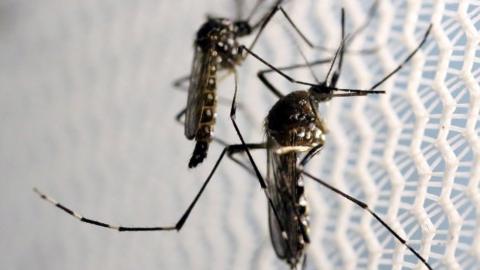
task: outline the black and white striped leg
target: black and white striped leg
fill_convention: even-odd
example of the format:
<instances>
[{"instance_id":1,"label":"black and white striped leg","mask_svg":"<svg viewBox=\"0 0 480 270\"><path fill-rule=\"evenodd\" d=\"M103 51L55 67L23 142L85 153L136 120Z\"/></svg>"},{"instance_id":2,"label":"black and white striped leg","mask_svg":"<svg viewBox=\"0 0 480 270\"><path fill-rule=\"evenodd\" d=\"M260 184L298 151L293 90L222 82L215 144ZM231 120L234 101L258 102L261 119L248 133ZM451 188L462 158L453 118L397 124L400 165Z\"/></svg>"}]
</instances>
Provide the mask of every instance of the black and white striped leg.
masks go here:
<instances>
[{"instance_id":1,"label":"black and white striped leg","mask_svg":"<svg viewBox=\"0 0 480 270\"><path fill-rule=\"evenodd\" d=\"M371 210L367 204L353 197L334 187L322 180L303 170L303 166L307 164L322 148L323 146L319 145L319 146L312 148L302 160L300 163L299 170L302 174L310 178L338 194L354 203L364 209L369 213L389 231L395 238L409 249L428 269L432 269L426 260L412 247L400 236L380 217L372 210ZM245 147L242 145L238 145L235 147L230 149L228 153L234 161L238 164L253 175L256 172L250 168L245 164L237 159L233 157L233 155L245 152L239 147ZM258 143L256 144L246 144L250 150L259 149L266 149L266 143ZM306 266L304 262L303 267Z\"/></svg>"},{"instance_id":2,"label":"black and white striped leg","mask_svg":"<svg viewBox=\"0 0 480 270\"><path fill-rule=\"evenodd\" d=\"M375 89L387 80L396 73L414 56L424 44L426 41L432 28L432 24L430 24L425 33L420 43L398 66L382 79L378 82L373 85L370 89L371 90Z\"/></svg>"},{"instance_id":3,"label":"black and white striped leg","mask_svg":"<svg viewBox=\"0 0 480 270\"><path fill-rule=\"evenodd\" d=\"M84 217L77 212L61 204L52 198L45 194L41 192L36 188L33 188L34 192L38 194L41 198L51 203L68 214L74 217L83 222L97 226L103 227L114 230L121 231L164 231L177 230L176 226L154 227L130 227L113 225L100 221Z\"/></svg>"},{"instance_id":4,"label":"black and white striped leg","mask_svg":"<svg viewBox=\"0 0 480 270\"><path fill-rule=\"evenodd\" d=\"M360 207L367 211L371 215L379 222L401 243L415 255L428 269L432 270L432 268L429 264L425 258L424 258L412 247L397 233L379 216L365 203L355 198L332 186L326 182L319 178L314 176L311 174L305 171L300 167L299 169L302 174L313 180L334 192L349 200Z\"/></svg>"},{"instance_id":5,"label":"black and white striped leg","mask_svg":"<svg viewBox=\"0 0 480 270\"><path fill-rule=\"evenodd\" d=\"M305 165L322 149L322 145L311 149L303 159L300 163L299 170L302 174L310 178L324 186L343 197L349 200L364 209L369 213L389 231L395 238L409 249L428 269L432 269L426 260L412 247L400 236L380 217L376 213L371 210L367 204L349 195L334 187L322 180L303 170L303 166L301 165ZM229 154L233 160L243 168L252 174L255 174L255 172L245 164L237 159L232 155L244 152L238 146L230 150ZM265 149L267 145L263 144L247 144L250 150L259 149Z\"/></svg>"},{"instance_id":6,"label":"black and white striped leg","mask_svg":"<svg viewBox=\"0 0 480 270\"><path fill-rule=\"evenodd\" d=\"M191 212L210 181L215 173L219 165L225 156L226 153L237 152L241 149L245 149L246 145L244 144L234 144L225 146L222 152L216 162L213 168L205 181L202 185L199 191L187 209L182 215L175 225L171 226L151 226L131 227L116 225L112 225L105 222L94 219L84 217L77 212L68 207L61 204L52 198L41 192L36 188L33 189L41 198L51 203L68 214L78 219L82 222L114 230L121 231L171 231L173 230L180 231L183 226L188 218ZM255 147L254 145L251 147Z\"/></svg>"}]
</instances>

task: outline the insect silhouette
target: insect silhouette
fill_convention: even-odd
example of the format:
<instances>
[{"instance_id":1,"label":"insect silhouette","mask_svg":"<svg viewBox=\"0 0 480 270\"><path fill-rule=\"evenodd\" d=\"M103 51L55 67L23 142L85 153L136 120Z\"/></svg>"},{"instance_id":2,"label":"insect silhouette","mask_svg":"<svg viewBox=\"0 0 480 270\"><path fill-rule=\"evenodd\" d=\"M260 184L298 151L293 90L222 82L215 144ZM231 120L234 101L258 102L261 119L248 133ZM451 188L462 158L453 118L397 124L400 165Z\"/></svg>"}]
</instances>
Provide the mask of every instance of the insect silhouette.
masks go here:
<instances>
[{"instance_id":1,"label":"insect silhouette","mask_svg":"<svg viewBox=\"0 0 480 270\"><path fill-rule=\"evenodd\" d=\"M428 262L384 221L363 202L339 190L317 177L305 171L304 167L322 148L326 141L327 126L317 111L319 104L337 97L350 97L386 93L381 90L374 90L398 71L411 59L427 40L431 27L429 27L419 45L397 67L368 90L338 88L336 85L341 74L342 64L348 36L345 38L345 16L342 9L342 41L333 58L311 62L303 66L309 67L313 65L330 63L330 67L324 81L312 83L296 80L286 74L282 70L303 67L299 65L282 68L276 68L245 46L239 46L239 53L248 53L270 68L259 73L268 89L280 98L271 109L266 118L265 127L267 138L266 142L258 143L246 143L236 122L237 77L235 72L235 86L230 113L230 117L241 144L226 145L200 189L185 211L174 225L164 226L119 226L83 216L36 189L33 190L40 196L68 214L86 223L119 231L180 231L184 225L197 202L210 182L223 159L227 156L254 174L261 186L268 201L269 223L272 244L278 257L286 261L292 270L306 263L305 251L310 241L309 237L308 210L304 194L303 175L311 179L349 200L367 211L416 256L428 269L432 269ZM284 95L270 83L264 75L270 72L276 72L291 82L309 87L310 89L297 91ZM260 172L251 154L251 150L262 149L267 150L267 175L266 180ZM233 155L246 153L250 166L245 164Z\"/></svg>"},{"instance_id":2,"label":"insect silhouette","mask_svg":"<svg viewBox=\"0 0 480 270\"><path fill-rule=\"evenodd\" d=\"M260 5L261 0L259 0L252 11L249 17L245 20L238 20L234 21L226 18L216 17L208 17L207 21L201 26L197 32L194 44L194 54L191 72L189 76L182 78L175 83L177 87L185 80L189 80L187 106L176 117L179 121L185 114L184 129L184 133L187 139L196 141L194 149L188 165L191 169L199 164L206 158L210 142L212 141L212 137L215 124L217 92L217 75L219 71L226 70L229 72L235 72L235 66L240 65L247 55L240 53L240 46L238 38L250 35L258 29L256 36L249 47L253 48L261 33L272 17L277 6L281 4L283 0L277 0L272 9L266 14L255 24L250 23L251 18Z\"/></svg>"}]
</instances>

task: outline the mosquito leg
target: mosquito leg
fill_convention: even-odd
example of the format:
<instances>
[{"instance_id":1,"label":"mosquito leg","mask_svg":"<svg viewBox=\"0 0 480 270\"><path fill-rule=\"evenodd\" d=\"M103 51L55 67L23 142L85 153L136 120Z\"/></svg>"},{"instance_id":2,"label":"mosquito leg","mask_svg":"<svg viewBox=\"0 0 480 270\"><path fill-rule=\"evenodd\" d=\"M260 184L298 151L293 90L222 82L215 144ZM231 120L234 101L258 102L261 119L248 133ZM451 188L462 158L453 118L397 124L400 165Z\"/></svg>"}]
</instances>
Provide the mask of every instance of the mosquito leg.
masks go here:
<instances>
[{"instance_id":1,"label":"mosquito leg","mask_svg":"<svg viewBox=\"0 0 480 270\"><path fill-rule=\"evenodd\" d=\"M51 203L68 214L78 219L82 222L88 223L97 226L103 227L114 230L121 231L171 231L173 230L180 231L185 223L194 207L215 173L219 165L225 156L225 154L233 151L234 153L238 149L244 148L246 146L243 144L237 145L227 145L222 152L216 162L213 168L205 181L202 185L199 191L187 209L180 218L175 225L171 226L152 226L132 227L112 225L98 220L84 217L73 210L59 203L52 198L41 192L36 188L34 188L34 192L38 194L41 198Z\"/></svg>"},{"instance_id":2,"label":"mosquito leg","mask_svg":"<svg viewBox=\"0 0 480 270\"><path fill-rule=\"evenodd\" d=\"M370 89L372 90L374 89L383 83L400 70L403 66L405 64L416 54L426 41L432 28L432 24L430 24L427 30L424 35L423 39L422 40L419 44L397 67L382 79L371 87Z\"/></svg>"},{"instance_id":3,"label":"mosquito leg","mask_svg":"<svg viewBox=\"0 0 480 270\"><path fill-rule=\"evenodd\" d=\"M257 76L260 80L276 97L280 99L281 98L284 96L265 76L265 72L259 71L257 74Z\"/></svg>"},{"instance_id":4,"label":"mosquito leg","mask_svg":"<svg viewBox=\"0 0 480 270\"><path fill-rule=\"evenodd\" d=\"M234 69L234 75L235 83L234 92L230 114L230 118L237 134L244 148L250 162L253 167L256 177L267 198L268 202L272 209L282 232L285 232L285 227L282 223L282 221L279 217L278 212L275 207L271 198L268 193L266 183L255 162L250 152L239 128L236 122L236 100L238 88L238 80L236 71Z\"/></svg>"},{"instance_id":5,"label":"mosquito leg","mask_svg":"<svg viewBox=\"0 0 480 270\"><path fill-rule=\"evenodd\" d=\"M339 190L320 179L313 176L307 172L302 169L311 159L313 157L321 150L323 146L319 145L311 149L307 154L302 160L299 167L300 172L310 178L331 190L356 204L368 212L388 230L403 244L420 260L429 268L427 269L432 269L426 260L417 252L401 237L384 221L377 214L371 210L367 204ZM243 145L237 145L237 146L230 148L228 154L232 159L237 160L233 156L234 154L239 153L246 151L245 148L241 149L240 147L246 147ZM245 144L249 150L257 149L263 149L267 146L263 143L258 144ZM253 174L254 172L248 166L244 164L240 161L236 161L239 165L248 171Z\"/></svg>"},{"instance_id":6,"label":"mosquito leg","mask_svg":"<svg viewBox=\"0 0 480 270\"><path fill-rule=\"evenodd\" d=\"M270 68L269 70L264 70L267 72L275 72L289 81L293 83L310 86L318 86L317 84L309 83L304 81L296 80L291 77L278 68L269 63L265 60L247 48L243 46L239 48L243 50L243 49L253 56L258 60ZM351 93L359 93L356 95L375 94L382 94L386 92L384 90L372 91L374 90L351 89L344 89L325 85L324 88ZM317 62L317 64L321 64L323 60L319 60L311 63ZM340 97L344 95L339 94ZM353 95L346 95L349 96L355 96ZM307 68L309 64L306 64Z\"/></svg>"},{"instance_id":7,"label":"mosquito leg","mask_svg":"<svg viewBox=\"0 0 480 270\"><path fill-rule=\"evenodd\" d=\"M319 178L318 178L303 170L303 168L299 167L299 171L306 176L329 189L334 192L349 200L360 207L364 209L369 213L389 231L395 238L409 249L428 269L432 270L432 268L426 260L412 247L398 234L380 217L372 210L370 208L367 204L351 196L332 186Z\"/></svg>"},{"instance_id":8,"label":"mosquito leg","mask_svg":"<svg viewBox=\"0 0 480 270\"><path fill-rule=\"evenodd\" d=\"M246 146L249 150L253 150L266 149L267 147L266 143L248 143L244 144L241 144L230 147L228 152L228 156L232 156L239 153L243 153L246 152L245 148Z\"/></svg>"},{"instance_id":9,"label":"mosquito leg","mask_svg":"<svg viewBox=\"0 0 480 270\"><path fill-rule=\"evenodd\" d=\"M307 254L305 254L303 259L302 266L302 270L306 269L307 261Z\"/></svg>"},{"instance_id":10,"label":"mosquito leg","mask_svg":"<svg viewBox=\"0 0 480 270\"><path fill-rule=\"evenodd\" d=\"M241 45L241 49L246 51L253 56L258 60L270 68L272 71L277 73L292 83L293 83L310 86L317 86L317 84L309 83L304 81L296 80L291 77L259 56L247 48ZM380 94L385 92L383 91L373 91L369 90L353 89L345 89L328 86L323 86L328 89L336 90L353 93L361 93L361 95L365 94ZM321 61L323 60L319 60L319 62Z\"/></svg>"},{"instance_id":11,"label":"mosquito leg","mask_svg":"<svg viewBox=\"0 0 480 270\"><path fill-rule=\"evenodd\" d=\"M279 68L276 67L269 63L250 49L244 46L240 46L240 53L246 52L270 68L269 70L260 71L260 74L257 74L260 80L265 84L268 89L278 97L282 96L281 92L273 86L273 85L264 75L264 73L271 72L275 72L290 82L302 85L306 85L311 87L317 85L303 81L297 80L288 75ZM324 87L332 90L343 91L352 93L356 92L361 94L359 95L370 94L380 94L385 92L383 91L377 91L354 89L344 89L336 88L335 85L338 79L341 70L342 64L340 63L337 71L334 72L331 82L335 84L331 85L325 85ZM332 70L338 56L340 62L343 62L343 58L345 42L345 38L343 38L342 43L338 50L336 52L329 70L326 76L328 80L329 75ZM285 70L303 67L310 67L316 64L323 64L329 62L326 60L318 60L311 63L307 63L304 65L294 65L286 68ZM342 8L342 29L344 29L345 23L345 18L344 11ZM342 37L344 34L344 30L342 30Z\"/></svg>"},{"instance_id":12,"label":"mosquito leg","mask_svg":"<svg viewBox=\"0 0 480 270\"><path fill-rule=\"evenodd\" d=\"M229 158L240 166L254 176L256 176L254 169L247 165L235 156L237 154L246 152L245 148L243 145L239 145L242 147L231 147L228 152L227 154ZM254 150L265 149L267 148L266 143L249 143L244 145L250 150Z\"/></svg>"},{"instance_id":13,"label":"mosquito leg","mask_svg":"<svg viewBox=\"0 0 480 270\"><path fill-rule=\"evenodd\" d=\"M249 49L244 46L241 46L240 49L245 51L250 54L259 61L270 68L265 70L260 71L257 75L262 82L277 96L283 96L280 91L273 86L273 85L265 76L266 73L275 72L289 81L293 83L310 86L318 86L315 84L309 83L304 81L296 80L291 77L281 70L285 70L306 67L310 67L313 65L317 65L326 63L330 61L330 59L317 60L310 63L292 65L284 68L278 68L269 63L261 57ZM325 85L324 87L328 89L347 92L350 93L359 93L356 95L375 94L382 94L386 92L384 90L374 91L370 90L354 89L346 89L338 88L334 86ZM341 50L339 49L333 59L334 62L336 58ZM340 94L337 96L356 96L350 94L346 95ZM333 62L329 71L330 72L333 66ZM337 77L338 80L338 74Z\"/></svg>"},{"instance_id":14,"label":"mosquito leg","mask_svg":"<svg viewBox=\"0 0 480 270\"><path fill-rule=\"evenodd\" d=\"M240 152L245 152L243 145L240 145L236 146L230 145L228 152L227 150L227 155L230 159L249 172L252 176L256 176L255 172L247 165L243 162L236 158L234 155ZM265 144L258 143L256 144L246 144L248 148L252 150L257 149L263 149L266 147ZM219 144L223 146L228 146L228 144L224 141L218 138L212 136L212 140Z\"/></svg>"},{"instance_id":15,"label":"mosquito leg","mask_svg":"<svg viewBox=\"0 0 480 270\"><path fill-rule=\"evenodd\" d=\"M260 80L273 94L279 98L283 97L284 95L274 86L266 76L266 74L277 71L273 69L263 69L265 70L260 70L257 74L257 76ZM277 69L282 71L300 69L310 67L317 65L329 63L332 59L319 59L321 60L316 60L309 63L296 64L288 66L282 67L278 67Z\"/></svg>"},{"instance_id":16,"label":"mosquito leg","mask_svg":"<svg viewBox=\"0 0 480 270\"><path fill-rule=\"evenodd\" d=\"M319 144L311 149L309 151L303 158L300 163L301 168L302 167L306 167L304 166L315 156L322 150L324 146L323 144Z\"/></svg>"},{"instance_id":17,"label":"mosquito leg","mask_svg":"<svg viewBox=\"0 0 480 270\"><path fill-rule=\"evenodd\" d=\"M310 48L315 49L331 51L336 51L325 47L313 44L306 36L298 27L287 13L280 5L276 11L280 10L282 14L286 19L295 31L301 38ZM354 32L352 34L348 39L348 43L351 43L357 35L367 28L374 16L376 12L378 5L378 0L372 4L369 10L368 18L363 25L362 25ZM373 53L378 49L370 49L366 50L359 51L359 53ZM343 28L344 24L342 26L342 32L344 32ZM344 13L342 10L342 14ZM343 36L342 39L343 41Z\"/></svg>"},{"instance_id":18,"label":"mosquito leg","mask_svg":"<svg viewBox=\"0 0 480 270\"><path fill-rule=\"evenodd\" d=\"M74 217L83 222L97 226L119 231L165 231L176 230L176 226L149 227L129 227L112 225L104 222L88 218L86 218L79 214L75 211L59 203L55 200L47 195L41 192L36 188L32 190L39 195L43 199L51 203L68 214Z\"/></svg>"},{"instance_id":19,"label":"mosquito leg","mask_svg":"<svg viewBox=\"0 0 480 270\"><path fill-rule=\"evenodd\" d=\"M247 154L248 158L250 162L254 168L256 175L259 181L262 188L264 189L267 187L265 182L256 164L251 155L250 151L249 151L241 132L236 122L236 100L238 88L238 83L237 75L236 71L234 71L235 81L234 93L231 106L230 117L236 132Z\"/></svg>"},{"instance_id":20,"label":"mosquito leg","mask_svg":"<svg viewBox=\"0 0 480 270\"><path fill-rule=\"evenodd\" d=\"M190 74L181 77L175 80L173 83L174 88L184 91L186 91L188 90L185 85L190 79Z\"/></svg>"},{"instance_id":21,"label":"mosquito leg","mask_svg":"<svg viewBox=\"0 0 480 270\"><path fill-rule=\"evenodd\" d=\"M244 169L249 172L252 176L256 176L254 170L234 156L237 154L246 152L245 151L245 149L243 145L229 145L224 141L218 138L214 137L213 136L212 140L223 146L229 146L227 153L228 158L235 162L237 164ZM249 143L245 145L251 150L264 149L266 148L266 144L264 143Z\"/></svg>"},{"instance_id":22,"label":"mosquito leg","mask_svg":"<svg viewBox=\"0 0 480 270\"><path fill-rule=\"evenodd\" d=\"M221 139L216 137L212 137L212 140L221 145L225 147L229 146L229 144L225 142L225 141Z\"/></svg>"},{"instance_id":23,"label":"mosquito leg","mask_svg":"<svg viewBox=\"0 0 480 270\"><path fill-rule=\"evenodd\" d=\"M184 114L185 115L187 108L182 109L179 113L177 113L175 117L176 121L182 125L186 124L185 123L183 119Z\"/></svg>"},{"instance_id":24,"label":"mosquito leg","mask_svg":"<svg viewBox=\"0 0 480 270\"><path fill-rule=\"evenodd\" d=\"M310 86L315 86L315 84L310 83L294 79L268 62L258 55L249 49L244 46L240 46L240 50L242 53L244 49L248 54L250 54L251 55L259 61L266 65L267 66L271 69L276 72L287 80L293 83Z\"/></svg>"},{"instance_id":25,"label":"mosquito leg","mask_svg":"<svg viewBox=\"0 0 480 270\"><path fill-rule=\"evenodd\" d=\"M265 28L277 11L278 10L278 6L284 1L282 0L277 0L276 4L274 6L270 12L258 22L252 26L252 31L258 28L260 28L259 29L249 47L251 51L252 47L253 48Z\"/></svg>"},{"instance_id":26,"label":"mosquito leg","mask_svg":"<svg viewBox=\"0 0 480 270\"><path fill-rule=\"evenodd\" d=\"M246 19L246 21L250 21L251 19L258 9L263 1L264 0L257 0L256 4L255 5L252 9L250 13ZM244 4L245 1L241 0L236 0L237 4L237 8L239 8L240 3L243 4ZM241 19L243 16L240 15L242 14L238 14L237 19ZM243 8L243 5L242 6Z\"/></svg>"},{"instance_id":27,"label":"mosquito leg","mask_svg":"<svg viewBox=\"0 0 480 270\"><path fill-rule=\"evenodd\" d=\"M252 49L266 26L270 21L273 16L280 10L281 13L291 26L300 37L310 48L315 49L331 51L336 51L331 49L321 46L313 44L299 28L293 21L287 13L280 5L282 1L278 0L276 5L268 15L263 18L256 24L251 28L255 29L259 27L259 30L253 41L249 47L250 51ZM348 41L352 42L357 35L367 28L374 16L376 12L378 4L378 1L375 1L370 8L368 18L363 25L360 26L351 36ZM365 50L359 51L359 53L372 53L376 51L376 49Z\"/></svg>"},{"instance_id":28,"label":"mosquito leg","mask_svg":"<svg viewBox=\"0 0 480 270\"><path fill-rule=\"evenodd\" d=\"M268 192L266 183L255 162L251 154L247 144L246 144L242 134L236 122L236 100L238 88L238 80L236 71L234 69L234 75L235 83L234 92L230 114L231 121L240 140L242 144L255 173L256 177L260 184L264 192L270 206L274 214L276 220L282 233L285 233L285 227L281 219L269 193ZM292 252L289 245L286 245L290 252ZM300 216L298 212L296 212L297 218Z\"/></svg>"},{"instance_id":29,"label":"mosquito leg","mask_svg":"<svg viewBox=\"0 0 480 270\"><path fill-rule=\"evenodd\" d=\"M316 48L315 47L311 41L305 36L291 19L289 16L283 9L280 5L281 1L277 1L277 4L267 16L260 21L260 22L253 26L254 29L258 27L259 27L259 30L253 41L249 47L250 51L252 49L266 26L277 12L280 11L285 17L290 24L297 33L308 46L312 48ZM326 48L322 48L320 49L324 49Z\"/></svg>"}]
</instances>

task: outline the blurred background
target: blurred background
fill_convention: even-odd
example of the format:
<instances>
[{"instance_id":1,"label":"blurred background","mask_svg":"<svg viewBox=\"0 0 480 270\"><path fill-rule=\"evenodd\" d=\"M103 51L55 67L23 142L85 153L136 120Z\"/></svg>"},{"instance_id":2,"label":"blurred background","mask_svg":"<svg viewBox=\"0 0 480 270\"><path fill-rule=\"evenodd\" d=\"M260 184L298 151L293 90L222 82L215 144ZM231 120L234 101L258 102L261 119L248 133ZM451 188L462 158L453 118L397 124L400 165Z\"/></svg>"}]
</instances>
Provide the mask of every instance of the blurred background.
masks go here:
<instances>
[{"instance_id":1,"label":"blurred background","mask_svg":"<svg viewBox=\"0 0 480 270\"><path fill-rule=\"evenodd\" d=\"M0 265L5 269L287 269L287 265L276 258L269 238L266 201L256 179L225 158L181 232L120 233L81 223L38 198L31 190L34 186L87 217L125 226L158 226L175 224L199 189L223 147L212 144L207 160L197 169L189 170L187 166L194 144L184 138L183 129L173 118L186 105L186 93L174 89L172 81L190 73L195 33L208 14L233 18L248 15L257 1L211 0L190 1L114 0L84 0L56 1L0 0L0 17ZM309 171L368 203L411 243L437 269L479 269L480 251L479 221L480 191L479 49L480 5L477 1L395 1L382 1L368 27L352 42L339 86L367 89L395 67L421 40L430 22L435 22L429 41L404 69L381 87L389 92L383 96L334 100L319 108L330 129L326 147L309 167ZM367 214L339 196L307 181L308 197L310 201L312 242L307 252L307 269L419 269L416 258ZM283 7L313 42L334 50L340 42L340 7L346 8L347 33L351 33L366 21L372 1L289 0ZM249 57L239 69L239 125L248 142L263 141L263 119L276 99L256 78L256 72L264 67ZM332 51L313 51L304 46L279 14L266 29L254 50L268 61L279 66L303 62L298 47L311 59L332 56ZM239 143L228 116L230 106L220 104L215 135L230 143ZM234 83L231 75L219 85L218 93L227 100L232 96ZM271 79L285 93L303 88L272 74ZM296 78L314 81L308 69L289 73ZM265 173L265 152L258 150L254 157ZM321 81L326 73L326 65L312 69ZM265 13L274 1L264 0L257 14ZM364 48L374 49L374 54L353 53ZM253 37L247 37L241 43L249 45Z\"/></svg>"}]
</instances>

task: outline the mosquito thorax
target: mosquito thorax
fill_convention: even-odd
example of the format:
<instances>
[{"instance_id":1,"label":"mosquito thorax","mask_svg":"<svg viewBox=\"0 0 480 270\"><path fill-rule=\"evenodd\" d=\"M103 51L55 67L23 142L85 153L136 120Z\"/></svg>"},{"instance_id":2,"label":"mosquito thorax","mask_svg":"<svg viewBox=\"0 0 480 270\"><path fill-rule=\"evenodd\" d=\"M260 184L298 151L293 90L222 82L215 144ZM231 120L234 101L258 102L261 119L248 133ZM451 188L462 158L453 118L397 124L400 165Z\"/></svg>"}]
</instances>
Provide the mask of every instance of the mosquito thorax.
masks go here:
<instances>
[{"instance_id":1,"label":"mosquito thorax","mask_svg":"<svg viewBox=\"0 0 480 270\"><path fill-rule=\"evenodd\" d=\"M266 119L266 127L267 135L273 138L280 146L289 151L306 151L315 146L320 144L324 144L327 130L322 121L317 114L318 103L308 91L295 91L281 98L272 108L269 112Z\"/></svg>"},{"instance_id":2,"label":"mosquito thorax","mask_svg":"<svg viewBox=\"0 0 480 270\"><path fill-rule=\"evenodd\" d=\"M237 37L242 36L245 31L251 31L250 26L246 26L245 23L240 21L235 23L231 20L224 18L208 18L207 22L202 25L198 31L195 41L195 46L199 49L206 53L209 52L215 54L216 60L219 66L228 68L235 64L240 63L244 57L239 51L240 44L237 41Z\"/></svg>"}]
</instances>

